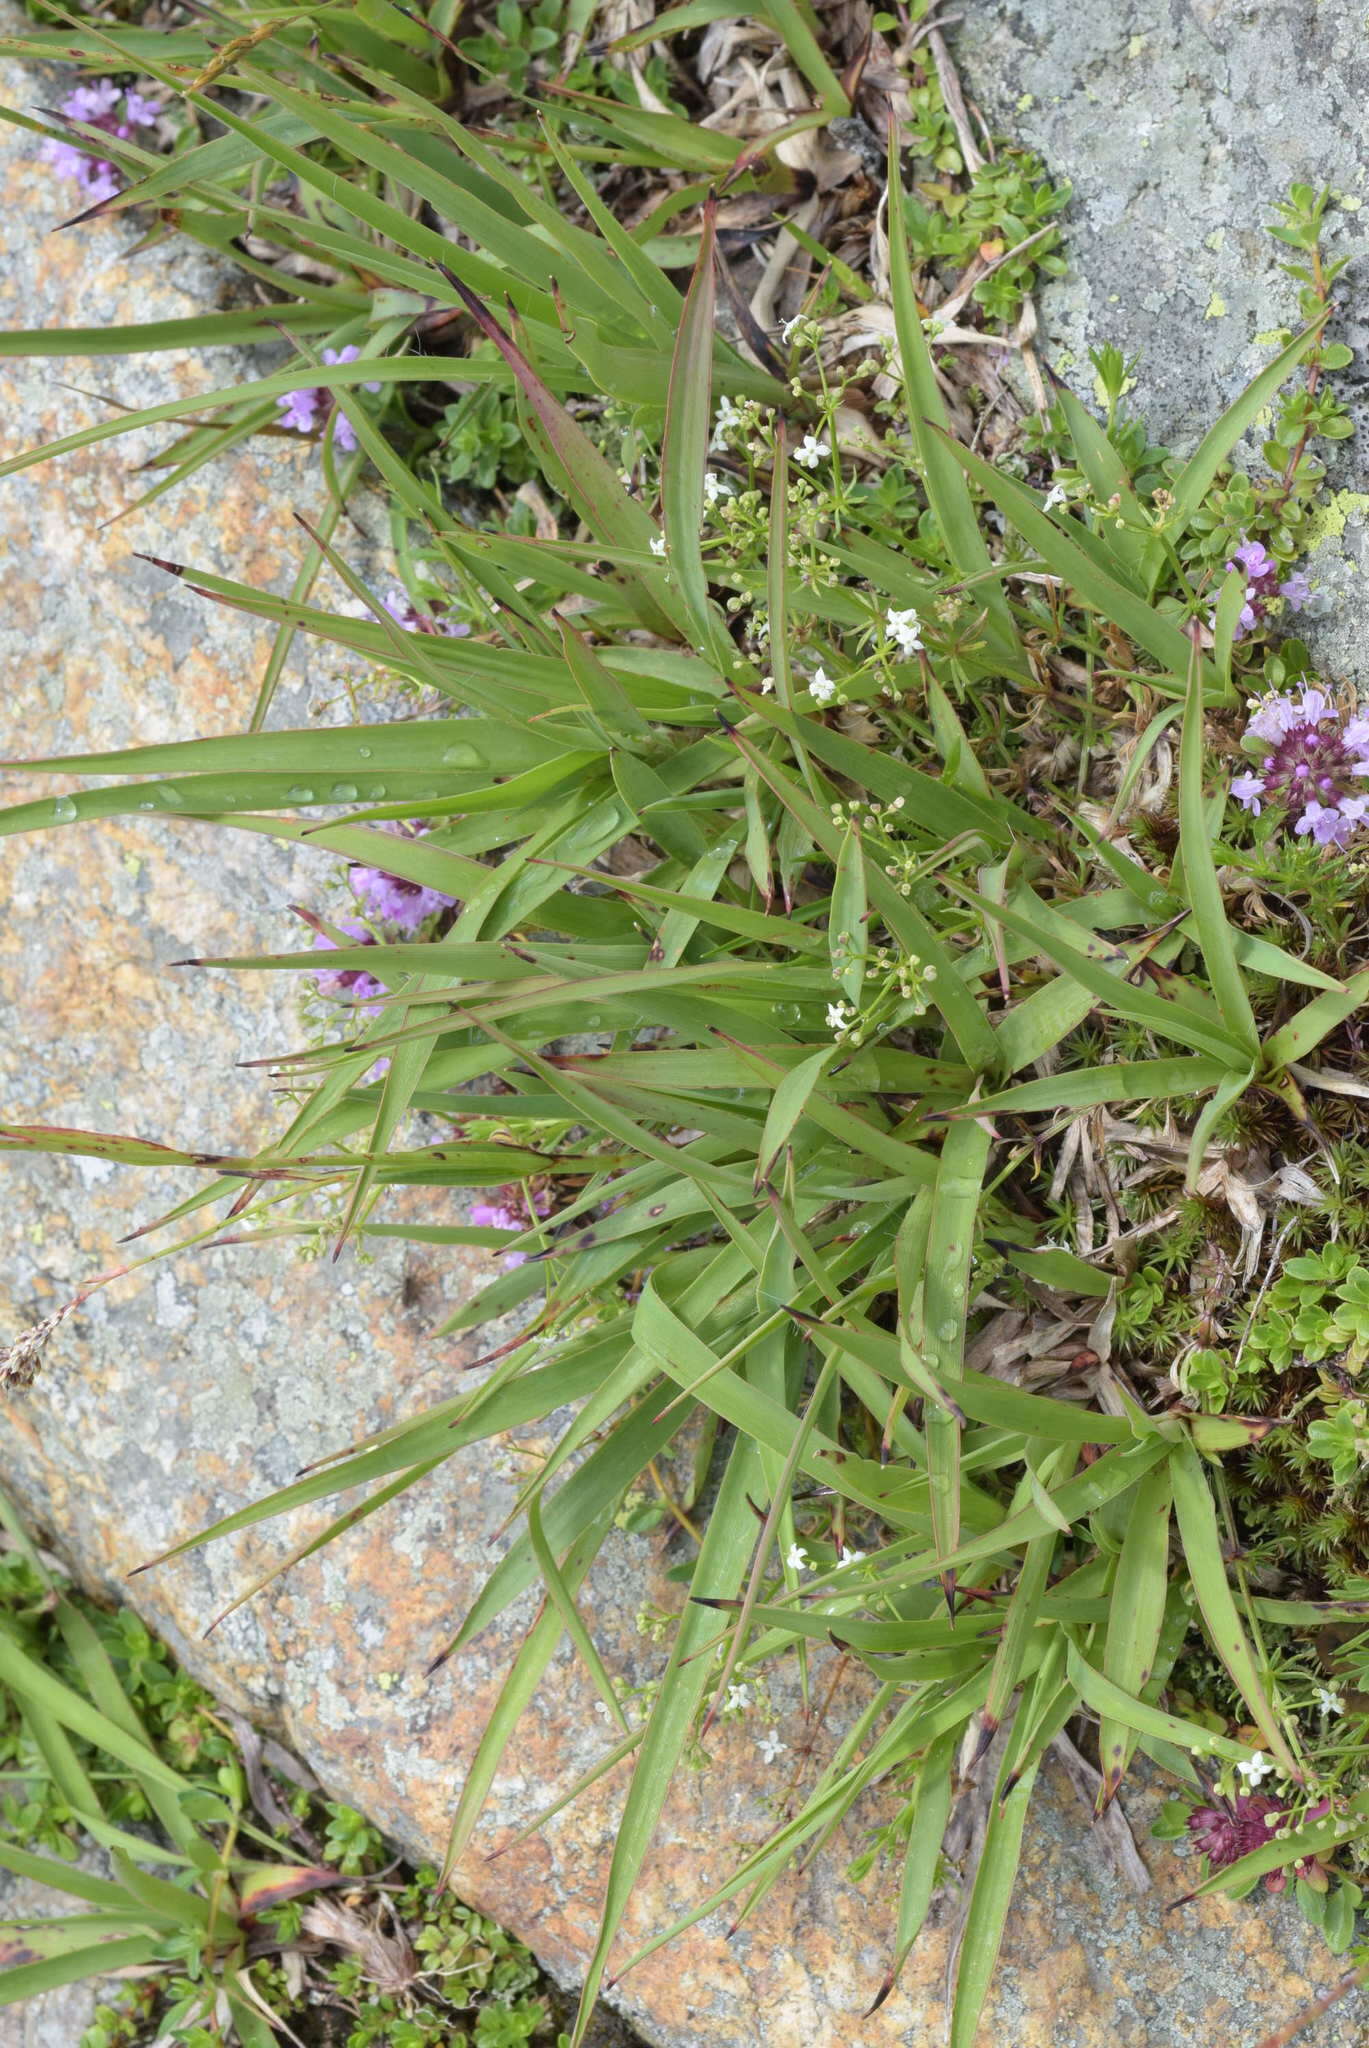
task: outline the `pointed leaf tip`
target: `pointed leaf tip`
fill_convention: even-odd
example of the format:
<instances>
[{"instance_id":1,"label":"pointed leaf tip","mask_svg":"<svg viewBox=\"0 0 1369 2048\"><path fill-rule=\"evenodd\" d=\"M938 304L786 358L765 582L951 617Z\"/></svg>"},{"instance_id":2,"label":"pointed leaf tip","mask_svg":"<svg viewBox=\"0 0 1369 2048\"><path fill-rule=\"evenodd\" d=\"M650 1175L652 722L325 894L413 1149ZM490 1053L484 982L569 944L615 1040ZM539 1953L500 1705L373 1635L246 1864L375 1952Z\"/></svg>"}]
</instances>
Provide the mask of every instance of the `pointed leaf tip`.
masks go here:
<instances>
[{"instance_id":1,"label":"pointed leaf tip","mask_svg":"<svg viewBox=\"0 0 1369 2048\"><path fill-rule=\"evenodd\" d=\"M895 1980L893 1973L889 1973L884 1979L873 2001L861 2017L868 2020L880 2009L890 1996L894 1988Z\"/></svg>"}]
</instances>

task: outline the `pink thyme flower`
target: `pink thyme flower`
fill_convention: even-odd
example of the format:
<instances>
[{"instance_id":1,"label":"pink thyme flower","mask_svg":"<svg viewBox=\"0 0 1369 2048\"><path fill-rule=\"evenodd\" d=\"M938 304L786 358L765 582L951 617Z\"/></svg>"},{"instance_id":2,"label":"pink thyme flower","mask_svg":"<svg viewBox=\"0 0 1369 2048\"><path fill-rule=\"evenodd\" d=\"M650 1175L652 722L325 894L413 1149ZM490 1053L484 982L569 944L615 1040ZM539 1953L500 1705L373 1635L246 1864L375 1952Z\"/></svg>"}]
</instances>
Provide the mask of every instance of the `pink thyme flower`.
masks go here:
<instances>
[{"instance_id":1,"label":"pink thyme flower","mask_svg":"<svg viewBox=\"0 0 1369 2048\"><path fill-rule=\"evenodd\" d=\"M382 1006L381 1000L388 992L384 984L367 970L359 968L320 969L315 978L318 991L322 996L348 1000L363 1014L376 1014ZM376 944L375 935L357 920L339 919L338 926L354 944L363 946ZM338 942L323 933L315 933L314 950L338 950Z\"/></svg>"},{"instance_id":2,"label":"pink thyme flower","mask_svg":"<svg viewBox=\"0 0 1369 2048\"><path fill-rule=\"evenodd\" d=\"M353 453L357 446L355 432L349 420L337 407L330 391L322 386L298 388L277 397L277 404L282 410L280 424L300 433L311 433L332 418L334 443L342 452ZM330 367L359 360L360 350L356 344L350 344L339 350L325 348L322 352L323 362ZM367 381L362 388L374 394L383 388L379 381Z\"/></svg>"},{"instance_id":3,"label":"pink thyme flower","mask_svg":"<svg viewBox=\"0 0 1369 2048\"><path fill-rule=\"evenodd\" d=\"M1282 582L1280 565L1259 541L1246 541L1237 547L1225 565L1227 571L1242 570L1247 578L1244 604L1239 617L1236 637L1243 637L1266 617L1270 601L1281 597L1293 612L1301 610L1311 597L1311 589L1304 574L1296 571Z\"/></svg>"},{"instance_id":4,"label":"pink thyme flower","mask_svg":"<svg viewBox=\"0 0 1369 2048\"><path fill-rule=\"evenodd\" d=\"M1257 817L1266 803L1279 804L1291 814L1295 834L1309 837L1318 845L1345 846L1355 828L1369 816L1369 797L1360 778L1369 777L1369 717L1360 715L1345 721L1325 691L1310 687L1297 694L1273 695L1263 700L1247 724L1246 737L1260 741L1267 750L1254 766L1234 778L1230 790L1237 800Z\"/></svg>"},{"instance_id":5,"label":"pink thyme flower","mask_svg":"<svg viewBox=\"0 0 1369 2048\"><path fill-rule=\"evenodd\" d=\"M524 1231L535 1221L545 1218L552 1209L552 1197L547 1191L533 1193L530 1209L521 1187L512 1185L499 1189L495 1200L483 1200L474 1204L469 1213L469 1223L475 1228L488 1228L508 1233ZM505 1254L501 1263L506 1271L515 1270L526 1262L527 1253L515 1250Z\"/></svg>"},{"instance_id":6,"label":"pink thyme flower","mask_svg":"<svg viewBox=\"0 0 1369 2048\"><path fill-rule=\"evenodd\" d=\"M411 935L436 912L455 907L456 900L436 889L402 878L376 866L359 865L352 868L349 879L355 893L372 916ZM387 821L382 829L409 840L420 838L427 828L419 821Z\"/></svg>"},{"instance_id":7,"label":"pink thyme flower","mask_svg":"<svg viewBox=\"0 0 1369 2048\"><path fill-rule=\"evenodd\" d=\"M278 397L277 403L283 409L280 424L302 433L312 432L316 423L315 416L321 393L315 388L301 388Z\"/></svg>"},{"instance_id":8,"label":"pink thyme flower","mask_svg":"<svg viewBox=\"0 0 1369 2048\"><path fill-rule=\"evenodd\" d=\"M123 140L131 139L136 129L154 126L162 114L158 103L107 78L76 86L61 103L59 111L65 117ZM43 143L43 155L59 176L75 181L88 203L96 205L123 190L122 176L113 162L94 156L70 142L54 137Z\"/></svg>"}]
</instances>

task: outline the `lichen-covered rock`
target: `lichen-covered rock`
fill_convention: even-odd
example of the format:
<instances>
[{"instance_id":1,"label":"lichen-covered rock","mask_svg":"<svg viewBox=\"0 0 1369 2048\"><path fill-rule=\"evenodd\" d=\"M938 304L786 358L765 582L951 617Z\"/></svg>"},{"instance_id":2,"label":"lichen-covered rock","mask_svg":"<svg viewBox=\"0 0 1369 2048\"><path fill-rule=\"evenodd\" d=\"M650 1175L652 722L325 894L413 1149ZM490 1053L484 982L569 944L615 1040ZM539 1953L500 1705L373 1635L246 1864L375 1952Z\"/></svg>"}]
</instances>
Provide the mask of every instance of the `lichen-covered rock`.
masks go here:
<instances>
[{"instance_id":1,"label":"lichen-covered rock","mask_svg":"<svg viewBox=\"0 0 1369 2048\"><path fill-rule=\"evenodd\" d=\"M430 1341L429 1331L475 1284L480 1257L390 1247L369 1262L296 1264L282 1249L199 1249L100 1290L55 1336L40 1380L0 1421L4 1479L93 1585L130 1598L208 1684L279 1729L335 1793L364 1808L417 1855L439 1855L457 1791L532 1603L526 1601L458 1663L423 1676L496 1557L521 1473L547 1437L467 1453L204 1634L224 1605L323 1525L322 1511L301 1512L127 1582L131 1567L346 1443L457 1389L480 1344ZM0 842L6 915L0 930L0 1101L5 1115L230 1147L260 1137L278 1114L263 1076L235 1065L297 1042L289 990L266 978L192 974L167 964L186 955L275 949L292 935L287 905L323 887L327 859L251 837L141 820ZM125 523L105 524L145 483L131 472L156 440L142 435L27 474L0 494L7 599L0 626L7 755L233 730L247 719L269 639L254 622L200 602L130 556L135 547L284 588L297 560L289 507L317 510L322 488L311 451L276 440L231 456ZM1163 1910L1183 1871L1157 1853L1157 1889L1138 1899L1110 1878L1072 1793L1047 1781L983 2037L1023 2048L1175 2048L1194 2041L1250 2042L1337 1980L1338 1968L1284 1903ZM649 2039L676 2048L923 2044L940 2037L948 1934L932 1931L879 2015L863 2020L894 1937L896 1879L879 1871L857 1890L842 1873L863 1837L850 1828L802 1874L779 1886L731 1942L720 1917L627 1977L620 1998ZM563 1652L520 1730L459 1883L468 1899L514 1927L561 1977L575 1978L591 1947L624 1779L619 1772L522 1845L490 1857L606 1748L583 1676ZM65 201L21 134L0 138L6 237L0 313L8 327L172 317L215 301L216 273L194 254L132 251L133 234L112 224L51 237ZM117 1241L186 1190L170 1177L31 1155L3 1162L0 1323L7 1335L44 1317L94 1274L131 1256ZM755 1727L730 1725L712 1739L713 1768L680 1782L629 1919L638 1938L685 1910L764 1829L829 1748L834 1722L787 1699L776 1717L784 1754L765 1765ZM0 365L0 398L11 448L54 437L103 410L71 384L136 403L243 375L237 357L218 361ZM634 1624L643 1600L673 1601L665 1539L615 1533L582 1606L609 1665L627 1686L651 1679L664 1655ZM280 722L299 722L340 688L325 658L303 649L281 704ZM1349 2048L1359 2023L1341 2009L1308 2038L1312 2048ZM11 67L3 86L10 103L31 104L33 83ZM28 780L9 778L6 801L33 793Z\"/></svg>"},{"instance_id":2,"label":"lichen-covered rock","mask_svg":"<svg viewBox=\"0 0 1369 2048\"><path fill-rule=\"evenodd\" d=\"M1157 6L1150 0L1026 0L967 9L956 47L965 82L995 127L1042 154L1053 176L1072 183L1073 200L1063 220L1070 274L1040 294L1040 311L1051 360L1087 397L1092 389L1087 349L1109 341L1140 360L1133 399L1158 439L1187 450L1274 353L1278 331L1299 325L1298 287L1279 267L1295 257L1265 232L1292 182L1331 187L1336 202L1327 222L1331 254L1361 259L1369 248L1369 158L1366 154L1369 48L1362 12L1340 0L1307 7L1200 0ZM1330 673L1369 687L1364 580L1369 573L1369 513L1362 431L1369 422L1364 380L1369 331L1356 263L1340 288L1334 333L1357 351L1357 360L1337 381L1362 432L1332 455L1337 500L1320 520L1309 566L1325 608L1302 629Z\"/></svg>"}]
</instances>

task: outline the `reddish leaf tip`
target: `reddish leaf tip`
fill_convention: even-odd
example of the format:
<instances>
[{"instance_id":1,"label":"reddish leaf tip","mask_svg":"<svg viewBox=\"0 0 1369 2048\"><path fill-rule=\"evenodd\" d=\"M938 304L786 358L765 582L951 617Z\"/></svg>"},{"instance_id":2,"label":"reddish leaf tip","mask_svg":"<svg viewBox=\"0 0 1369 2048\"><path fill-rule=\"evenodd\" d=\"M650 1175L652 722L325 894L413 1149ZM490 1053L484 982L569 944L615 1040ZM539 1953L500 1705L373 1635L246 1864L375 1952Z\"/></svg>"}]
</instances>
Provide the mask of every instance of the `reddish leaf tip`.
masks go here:
<instances>
[{"instance_id":1,"label":"reddish leaf tip","mask_svg":"<svg viewBox=\"0 0 1369 2048\"><path fill-rule=\"evenodd\" d=\"M882 2007L892 1993L895 1983L894 1973L890 1972L883 1981L871 2005L867 2008L862 2017L867 2020Z\"/></svg>"}]
</instances>

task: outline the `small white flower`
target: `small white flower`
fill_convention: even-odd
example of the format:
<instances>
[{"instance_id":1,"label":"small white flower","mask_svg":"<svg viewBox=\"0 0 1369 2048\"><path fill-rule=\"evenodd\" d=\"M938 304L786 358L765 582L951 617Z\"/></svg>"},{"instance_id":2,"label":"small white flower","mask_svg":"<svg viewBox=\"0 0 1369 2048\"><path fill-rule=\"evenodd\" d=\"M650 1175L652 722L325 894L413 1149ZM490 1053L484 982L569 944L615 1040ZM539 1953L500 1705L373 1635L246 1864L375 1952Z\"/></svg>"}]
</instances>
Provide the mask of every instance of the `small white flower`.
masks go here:
<instances>
[{"instance_id":1,"label":"small white flower","mask_svg":"<svg viewBox=\"0 0 1369 2048\"><path fill-rule=\"evenodd\" d=\"M800 1571L808 1568L809 1560L806 1550L795 1541L790 1546L785 1558L785 1563L788 1568L795 1571Z\"/></svg>"},{"instance_id":2,"label":"small white flower","mask_svg":"<svg viewBox=\"0 0 1369 2048\"><path fill-rule=\"evenodd\" d=\"M819 462L831 454L831 444L813 433L809 433L794 451L794 462L810 470L815 470Z\"/></svg>"},{"instance_id":3,"label":"small white flower","mask_svg":"<svg viewBox=\"0 0 1369 2048\"><path fill-rule=\"evenodd\" d=\"M704 494L706 504L712 506L728 493L728 487L724 479L720 478L715 471L709 470L704 475Z\"/></svg>"},{"instance_id":4,"label":"small white flower","mask_svg":"<svg viewBox=\"0 0 1369 2048\"><path fill-rule=\"evenodd\" d=\"M724 1713L733 1712L744 1712L751 1705L751 1688L747 1683L730 1684L723 1709Z\"/></svg>"},{"instance_id":5,"label":"small white flower","mask_svg":"<svg viewBox=\"0 0 1369 2048\"><path fill-rule=\"evenodd\" d=\"M600 1697L596 1697L593 1703L594 1713L607 1723L613 1719L612 1713L606 1701Z\"/></svg>"},{"instance_id":6,"label":"small white flower","mask_svg":"<svg viewBox=\"0 0 1369 2048\"><path fill-rule=\"evenodd\" d=\"M1063 486L1058 484L1053 484L1043 501L1041 510L1049 512L1068 502L1067 494Z\"/></svg>"},{"instance_id":7,"label":"small white flower","mask_svg":"<svg viewBox=\"0 0 1369 2048\"><path fill-rule=\"evenodd\" d=\"M741 423L741 411L735 401L725 395L719 398L709 445L712 451L717 452L724 447L727 434Z\"/></svg>"},{"instance_id":8,"label":"small white flower","mask_svg":"<svg viewBox=\"0 0 1369 2048\"><path fill-rule=\"evenodd\" d=\"M798 330L805 325L809 317L806 313L801 312L782 325L782 338L786 343L790 341Z\"/></svg>"},{"instance_id":9,"label":"small white flower","mask_svg":"<svg viewBox=\"0 0 1369 2048\"><path fill-rule=\"evenodd\" d=\"M772 694L774 689L774 679L772 675L767 675L762 680L760 686L761 693L765 695Z\"/></svg>"},{"instance_id":10,"label":"small white flower","mask_svg":"<svg viewBox=\"0 0 1369 2048\"><path fill-rule=\"evenodd\" d=\"M655 536L650 542L650 552L657 557L663 557L666 553L666 541L664 536Z\"/></svg>"},{"instance_id":11,"label":"small white flower","mask_svg":"<svg viewBox=\"0 0 1369 2048\"><path fill-rule=\"evenodd\" d=\"M886 612L886 627L889 635L896 643L901 654L908 657L922 649L919 615L915 609L898 610L891 608Z\"/></svg>"},{"instance_id":12,"label":"small white flower","mask_svg":"<svg viewBox=\"0 0 1369 2048\"><path fill-rule=\"evenodd\" d=\"M810 682L809 692L814 701L823 705L832 699L836 689L836 683L828 677L824 669L819 666Z\"/></svg>"},{"instance_id":13,"label":"small white flower","mask_svg":"<svg viewBox=\"0 0 1369 2048\"><path fill-rule=\"evenodd\" d=\"M842 1563L847 1564L856 1564L866 1561L867 1553L863 1550L855 1548L848 1548L844 1553Z\"/></svg>"},{"instance_id":14,"label":"small white flower","mask_svg":"<svg viewBox=\"0 0 1369 2048\"><path fill-rule=\"evenodd\" d=\"M1259 1785L1265 1777L1272 1775L1275 1767L1271 1758L1261 1751L1254 1754L1250 1759L1238 1761L1236 1769L1251 1787Z\"/></svg>"},{"instance_id":15,"label":"small white flower","mask_svg":"<svg viewBox=\"0 0 1369 2048\"><path fill-rule=\"evenodd\" d=\"M848 1007L843 1001L827 1005L826 1012L826 1021L829 1029L837 1033L843 1031L848 1020Z\"/></svg>"},{"instance_id":16,"label":"small white flower","mask_svg":"<svg viewBox=\"0 0 1369 2048\"><path fill-rule=\"evenodd\" d=\"M1344 1713L1344 1703L1341 1697L1330 1687L1323 1686L1318 1688L1317 1699L1318 1708L1323 1715L1340 1715Z\"/></svg>"},{"instance_id":17,"label":"small white flower","mask_svg":"<svg viewBox=\"0 0 1369 2048\"><path fill-rule=\"evenodd\" d=\"M788 1746L779 1738L778 1729L771 1729L768 1735L760 1739L757 1745L765 1762L772 1763L782 1754L786 1752Z\"/></svg>"}]
</instances>

